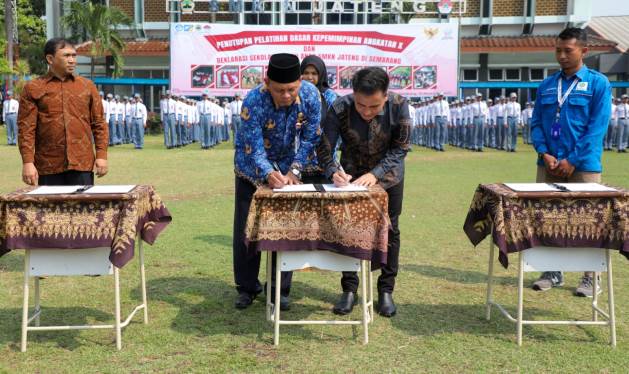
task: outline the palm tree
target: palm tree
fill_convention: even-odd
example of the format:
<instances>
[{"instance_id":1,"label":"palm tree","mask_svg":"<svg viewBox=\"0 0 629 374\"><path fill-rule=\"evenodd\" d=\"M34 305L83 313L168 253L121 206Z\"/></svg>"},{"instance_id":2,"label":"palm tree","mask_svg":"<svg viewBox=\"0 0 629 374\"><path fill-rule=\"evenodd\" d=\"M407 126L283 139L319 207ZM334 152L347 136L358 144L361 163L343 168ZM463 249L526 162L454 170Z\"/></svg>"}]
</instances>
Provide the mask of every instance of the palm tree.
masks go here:
<instances>
[{"instance_id":1,"label":"palm tree","mask_svg":"<svg viewBox=\"0 0 629 374\"><path fill-rule=\"evenodd\" d=\"M91 41L89 54L91 58L90 67L90 78L93 79L95 63L95 59L109 54L112 56L114 67L113 77L117 77L121 76L124 63L122 55L125 45L124 41L118 32L118 27L123 26L132 26L133 22L127 15L118 8L111 6L106 6L98 4L94 4L89 2L72 2L70 8L70 12L62 18L63 25L69 28L73 31L72 37L77 41Z\"/></svg>"},{"instance_id":2,"label":"palm tree","mask_svg":"<svg viewBox=\"0 0 629 374\"><path fill-rule=\"evenodd\" d=\"M26 77L29 76L31 80L37 76L31 75L31 69L28 60L24 59L18 59L15 63L13 67L13 74L18 77L13 90L14 93L19 95L22 91L24 86L26 83Z\"/></svg>"}]
</instances>

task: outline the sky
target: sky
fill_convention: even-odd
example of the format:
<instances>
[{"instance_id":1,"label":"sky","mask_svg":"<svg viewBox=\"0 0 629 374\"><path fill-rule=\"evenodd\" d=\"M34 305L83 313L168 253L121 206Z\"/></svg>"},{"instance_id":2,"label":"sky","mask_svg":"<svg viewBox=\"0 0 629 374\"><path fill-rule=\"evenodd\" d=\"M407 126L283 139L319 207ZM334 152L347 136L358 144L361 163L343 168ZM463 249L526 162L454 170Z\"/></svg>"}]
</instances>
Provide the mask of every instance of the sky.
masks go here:
<instances>
[{"instance_id":1,"label":"sky","mask_svg":"<svg viewBox=\"0 0 629 374\"><path fill-rule=\"evenodd\" d=\"M629 1L625 0L593 0L592 3L593 3L592 16L602 16L625 15L629 15Z\"/></svg>"}]
</instances>

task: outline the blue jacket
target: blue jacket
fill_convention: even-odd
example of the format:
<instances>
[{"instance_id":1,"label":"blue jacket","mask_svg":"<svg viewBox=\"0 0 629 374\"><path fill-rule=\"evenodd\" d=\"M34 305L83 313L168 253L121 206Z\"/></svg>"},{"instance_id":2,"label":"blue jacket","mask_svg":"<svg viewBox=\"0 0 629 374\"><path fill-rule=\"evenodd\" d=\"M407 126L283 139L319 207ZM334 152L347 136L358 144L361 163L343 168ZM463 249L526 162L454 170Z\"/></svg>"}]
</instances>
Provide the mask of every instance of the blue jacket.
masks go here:
<instances>
[{"instance_id":1,"label":"blue jacket","mask_svg":"<svg viewBox=\"0 0 629 374\"><path fill-rule=\"evenodd\" d=\"M606 133L611 114L611 88L607 77L583 65L581 69L572 77L567 77L560 71L546 78L539 86L531 122L531 134L535 149L539 153L548 153L560 160L566 159L575 167L575 171L584 172L602 172L601 159L603 148L603 139ZM551 139L551 129L555 120L558 106L558 95L557 88L559 79L562 84L562 95L567 91L573 80L578 78L579 81L563 104L560 115L560 136L558 140ZM538 165L543 166L543 160L538 160Z\"/></svg>"},{"instance_id":2,"label":"blue jacket","mask_svg":"<svg viewBox=\"0 0 629 374\"><path fill-rule=\"evenodd\" d=\"M320 93L316 87L307 81L302 81L297 99L290 107L276 107L270 94L263 83L254 88L248 93L243 102L241 112L241 125L236 133L234 162L236 175L246 179L257 185L265 183L267 175L274 170L273 163L277 164L283 174L286 174L292 165L300 169L307 163L307 159L319 142L321 131L320 125L321 109ZM295 144L297 136L299 144Z\"/></svg>"}]
</instances>

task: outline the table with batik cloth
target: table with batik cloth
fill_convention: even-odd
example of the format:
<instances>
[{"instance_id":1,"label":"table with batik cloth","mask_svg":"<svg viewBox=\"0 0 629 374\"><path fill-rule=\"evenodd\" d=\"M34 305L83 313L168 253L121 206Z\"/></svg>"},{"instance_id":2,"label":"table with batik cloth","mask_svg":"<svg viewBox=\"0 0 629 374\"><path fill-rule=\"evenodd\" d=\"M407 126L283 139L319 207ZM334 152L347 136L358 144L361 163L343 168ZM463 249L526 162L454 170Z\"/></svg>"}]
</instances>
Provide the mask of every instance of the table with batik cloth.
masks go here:
<instances>
[{"instance_id":1,"label":"table with batik cloth","mask_svg":"<svg viewBox=\"0 0 629 374\"><path fill-rule=\"evenodd\" d=\"M517 192L502 184L478 185L464 224L464 232L475 246L491 234L488 278L486 319L490 318L492 305L496 306L509 320L517 324L517 342L521 344L523 324L605 325L610 327L610 339L612 346L616 345L613 283L610 250L616 249L629 260L629 192L623 189L606 192ZM600 309L597 303L598 295L595 291L592 300L592 321L527 321L522 319L523 273L530 271L560 271L607 271L608 302L610 307L607 312ZM509 263L507 254L517 252L519 263L518 292L518 317L514 318L492 299L494 244L499 250L499 261L506 269ZM594 276L594 290L598 285L598 276ZM605 317L605 321L598 321L599 314Z\"/></svg>"},{"instance_id":2,"label":"table with batik cloth","mask_svg":"<svg viewBox=\"0 0 629 374\"><path fill-rule=\"evenodd\" d=\"M388 231L390 224L388 216L388 194L379 186L372 186L365 192L283 192L275 193L267 187L260 187L254 195L247 220L246 239L250 251L267 251L267 320L273 322L275 328L274 343L279 344L279 324L362 324L364 329L364 343L368 341L367 325L373 318L373 298L371 269L375 269L386 263L387 255ZM309 267L337 271L359 271L361 276L363 317L360 321L292 321L280 320L279 309L272 306L279 305L281 271L297 270ZM276 271L274 303L269 300L271 293L271 252L276 253Z\"/></svg>"},{"instance_id":3,"label":"table with batik cloth","mask_svg":"<svg viewBox=\"0 0 629 374\"><path fill-rule=\"evenodd\" d=\"M144 310L144 323L148 323L145 277L142 240L152 245L159 234L171 221L171 216L152 186L138 185L126 194L91 194L85 193L50 195L27 195L34 187L30 187L0 196L0 256L14 249L26 249L25 264L22 333L22 352L26 349L27 331L38 331L89 328L112 328L116 330L117 348L121 348L121 328L127 326L136 311ZM32 275L29 266L31 252L45 256L56 255L62 259L61 263L85 256L81 266L90 267L94 249L105 250L103 260L113 264L115 303L115 325L63 326L39 326L40 309L39 300L39 276ZM119 270L133 258L136 245L138 246L142 294L142 304L136 307L124 322L120 324ZM35 276L35 312L31 318L28 314L29 276ZM81 273L81 268L69 271ZM28 326L34 319L36 326ZM53 270L51 275L60 275Z\"/></svg>"}]
</instances>

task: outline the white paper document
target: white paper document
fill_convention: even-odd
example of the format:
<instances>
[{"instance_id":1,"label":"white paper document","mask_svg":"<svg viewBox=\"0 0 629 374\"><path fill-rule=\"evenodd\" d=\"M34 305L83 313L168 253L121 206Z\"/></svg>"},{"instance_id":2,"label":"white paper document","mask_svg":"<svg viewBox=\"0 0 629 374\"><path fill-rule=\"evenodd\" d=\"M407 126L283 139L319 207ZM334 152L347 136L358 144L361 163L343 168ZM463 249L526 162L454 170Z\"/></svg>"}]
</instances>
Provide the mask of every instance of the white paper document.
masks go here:
<instances>
[{"instance_id":1,"label":"white paper document","mask_svg":"<svg viewBox=\"0 0 629 374\"><path fill-rule=\"evenodd\" d=\"M44 195L67 194L71 194L84 187L83 185L73 185L71 186L40 186L35 189L25 194L29 195Z\"/></svg>"},{"instance_id":2,"label":"white paper document","mask_svg":"<svg viewBox=\"0 0 629 374\"><path fill-rule=\"evenodd\" d=\"M613 188L609 187L596 183L556 183L559 185L565 187L568 191L575 192L617 192L617 190Z\"/></svg>"},{"instance_id":3,"label":"white paper document","mask_svg":"<svg viewBox=\"0 0 629 374\"><path fill-rule=\"evenodd\" d=\"M504 183L504 185L516 192L556 192L561 190L549 184L545 183Z\"/></svg>"},{"instance_id":4,"label":"white paper document","mask_svg":"<svg viewBox=\"0 0 629 374\"><path fill-rule=\"evenodd\" d=\"M313 184L299 184L295 185L285 185L284 187L277 189L279 188L275 188L274 187L273 192L316 192L316 189Z\"/></svg>"},{"instance_id":5,"label":"white paper document","mask_svg":"<svg viewBox=\"0 0 629 374\"><path fill-rule=\"evenodd\" d=\"M99 185L97 186L93 186L85 191L83 193L90 194L112 194L127 193L137 186L135 185Z\"/></svg>"},{"instance_id":6,"label":"white paper document","mask_svg":"<svg viewBox=\"0 0 629 374\"><path fill-rule=\"evenodd\" d=\"M368 191L367 187L356 185L350 184L346 186L341 187L337 187L333 184L324 184L322 185L326 192L364 192Z\"/></svg>"}]
</instances>

